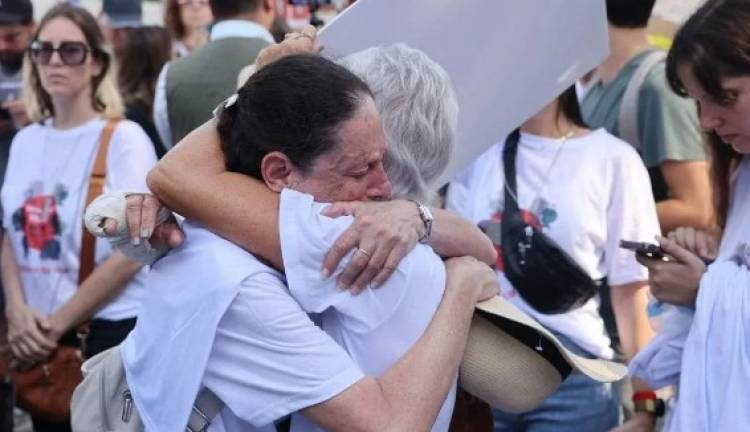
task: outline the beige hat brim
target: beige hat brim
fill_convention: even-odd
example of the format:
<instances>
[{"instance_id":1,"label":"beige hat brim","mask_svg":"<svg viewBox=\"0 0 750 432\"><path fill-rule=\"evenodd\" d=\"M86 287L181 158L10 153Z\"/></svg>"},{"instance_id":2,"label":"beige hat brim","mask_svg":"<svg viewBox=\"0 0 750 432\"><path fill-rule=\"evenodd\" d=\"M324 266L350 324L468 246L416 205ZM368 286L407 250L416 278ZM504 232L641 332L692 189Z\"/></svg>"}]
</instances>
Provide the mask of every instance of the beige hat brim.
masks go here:
<instances>
[{"instance_id":1,"label":"beige hat brim","mask_svg":"<svg viewBox=\"0 0 750 432\"><path fill-rule=\"evenodd\" d=\"M616 362L596 358L594 359L586 358L571 352L550 332L530 316L519 309L514 305L501 297L497 296L486 301L477 304L477 309L485 312L523 325L531 328L543 336L554 345L573 368L593 379L600 382L611 382L618 381L626 376L628 371L626 366Z\"/></svg>"}]
</instances>

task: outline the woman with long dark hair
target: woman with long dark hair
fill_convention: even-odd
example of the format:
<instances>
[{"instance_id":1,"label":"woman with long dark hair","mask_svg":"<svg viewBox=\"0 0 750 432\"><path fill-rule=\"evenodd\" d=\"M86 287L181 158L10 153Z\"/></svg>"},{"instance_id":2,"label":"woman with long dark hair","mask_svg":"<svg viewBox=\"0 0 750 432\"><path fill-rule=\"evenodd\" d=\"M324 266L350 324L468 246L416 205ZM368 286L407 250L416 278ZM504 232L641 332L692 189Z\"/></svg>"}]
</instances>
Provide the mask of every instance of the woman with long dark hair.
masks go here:
<instances>
[{"instance_id":1,"label":"woman with long dark hair","mask_svg":"<svg viewBox=\"0 0 750 432\"><path fill-rule=\"evenodd\" d=\"M750 426L750 416L746 408L750 395L750 352L747 348L750 308L750 234L748 216L750 212L750 117L750 2L737 0L711 1L696 12L677 33L667 61L667 74L671 87L679 94L694 99L699 109L700 124L708 136L715 211L719 229L712 234L688 229L678 229L660 244L674 258L668 262L641 258L641 262L649 268L653 294L661 300L694 309L693 321L684 344L679 381L678 401L667 430L692 431L717 430L747 430ZM715 263L708 266L698 257L715 258Z\"/></svg>"},{"instance_id":2,"label":"woman with long dark hair","mask_svg":"<svg viewBox=\"0 0 750 432\"><path fill-rule=\"evenodd\" d=\"M143 26L134 29L127 35L118 69L118 85L125 104L125 117L139 124L148 135L153 143L157 155L160 159L166 151L153 122L153 109L156 85L159 74L162 68L172 57L172 42L168 31L162 27L156 26Z\"/></svg>"}]
</instances>

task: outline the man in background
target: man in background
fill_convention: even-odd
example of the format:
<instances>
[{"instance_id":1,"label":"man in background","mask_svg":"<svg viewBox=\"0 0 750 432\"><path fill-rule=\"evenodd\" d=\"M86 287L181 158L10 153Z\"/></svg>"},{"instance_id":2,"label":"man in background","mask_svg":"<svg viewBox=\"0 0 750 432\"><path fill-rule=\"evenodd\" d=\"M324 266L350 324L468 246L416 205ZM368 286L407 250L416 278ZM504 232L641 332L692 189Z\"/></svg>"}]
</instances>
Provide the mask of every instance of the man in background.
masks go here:
<instances>
[{"instance_id":1,"label":"man in background","mask_svg":"<svg viewBox=\"0 0 750 432\"><path fill-rule=\"evenodd\" d=\"M712 221L710 190L707 164L695 106L692 102L673 93L666 80L664 54L649 45L647 28L655 0L607 0L610 44L610 55L596 71L594 81L582 100L582 111L585 121L593 128L603 127L609 132L635 146L649 171L661 229L665 234L681 226L709 228ZM632 86L634 96L628 104L626 94Z\"/></svg>"},{"instance_id":2,"label":"man in background","mask_svg":"<svg viewBox=\"0 0 750 432\"><path fill-rule=\"evenodd\" d=\"M214 108L234 92L240 70L248 64L253 64L260 50L275 41L269 30L273 24L275 16L275 0L209 0L216 23L211 27L209 43L188 55L165 65L158 79L154 105L154 121L165 148L170 148L191 131L210 119Z\"/></svg>"}]
</instances>

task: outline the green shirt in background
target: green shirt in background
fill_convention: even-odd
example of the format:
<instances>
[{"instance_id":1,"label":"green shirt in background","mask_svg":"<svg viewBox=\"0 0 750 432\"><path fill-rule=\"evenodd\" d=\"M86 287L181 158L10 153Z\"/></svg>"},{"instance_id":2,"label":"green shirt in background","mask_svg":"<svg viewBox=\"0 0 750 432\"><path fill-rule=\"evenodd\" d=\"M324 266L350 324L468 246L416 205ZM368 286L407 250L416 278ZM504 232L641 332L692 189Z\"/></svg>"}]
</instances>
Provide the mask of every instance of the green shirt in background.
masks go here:
<instances>
[{"instance_id":1,"label":"green shirt in background","mask_svg":"<svg viewBox=\"0 0 750 432\"><path fill-rule=\"evenodd\" d=\"M702 137L698 123L696 107L691 100L680 97L671 90L666 80L665 63L660 61L649 73L641 88L638 100L638 122L641 145L640 153L651 177L653 191L656 202L669 198L669 192L659 167L664 161L671 160L680 161L705 160L706 156ZM581 103L583 118L590 127L594 129L602 127L615 136L620 136L618 124L620 106L628 84L641 62L652 51L647 51L633 58L619 73L612 82L606 84L598 83L588 90Z\"/></svg>"}]
</instances>

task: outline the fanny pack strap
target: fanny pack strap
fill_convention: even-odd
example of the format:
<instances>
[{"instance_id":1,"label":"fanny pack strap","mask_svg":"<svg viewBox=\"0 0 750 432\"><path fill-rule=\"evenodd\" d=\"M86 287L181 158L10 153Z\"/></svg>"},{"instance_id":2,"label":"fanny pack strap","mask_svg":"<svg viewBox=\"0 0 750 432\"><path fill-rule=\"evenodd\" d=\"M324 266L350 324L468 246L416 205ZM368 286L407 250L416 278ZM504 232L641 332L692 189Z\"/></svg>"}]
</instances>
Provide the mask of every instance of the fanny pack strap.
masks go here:
<instances>
[{"instance_id":1,"label":"fanny pack strap","mask_svg":"<svg viewBox=\"0 0 750 432\"><path fill-rule=\"evenodd\" d=\"M225 405L221 399L213 392L209 388L204 387L199 394L193 407L192 408L186 429L186 432L206 432L211 423L218 413L222 410Z\"/></svg>"},{"instance_id":2,"label":"fanny pack strap","mask_svg":"<svg viewBox=\"0 0 750 432\"><path fill-rule=\"evenodd\" d=\"M502 157L503 157L504 183L505 183L504 194L503 219L510 219L521 218L521 214L518 203L516 200L517 194L516 171L516 159L520 137L520 129L516 129L510 133L506 139Z\"/></svg>"}]
</instances>

